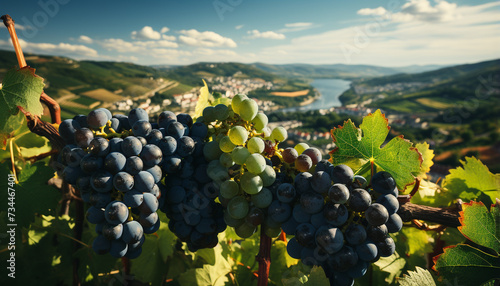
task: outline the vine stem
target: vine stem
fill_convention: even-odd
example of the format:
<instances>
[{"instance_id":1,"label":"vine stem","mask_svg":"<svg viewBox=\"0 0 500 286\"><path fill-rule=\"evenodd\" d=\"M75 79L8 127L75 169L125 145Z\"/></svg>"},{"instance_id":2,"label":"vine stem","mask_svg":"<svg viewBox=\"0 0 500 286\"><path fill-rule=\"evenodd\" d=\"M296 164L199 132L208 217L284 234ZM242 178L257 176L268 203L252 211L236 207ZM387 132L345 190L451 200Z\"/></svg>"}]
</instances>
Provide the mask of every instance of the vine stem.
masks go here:
<instances>
[{"instance_id":1,"label":"vine stem","mask_svg":"<svg viewBox=\"0 0 500 286\"><path fill-rule=\"evenodd\" d=\"M271 264L271 249L272 241L270 237L265 234L261 227L260 241L259 252L256 257L259 264L258 273L258 286L267 286L268 284L269 272Z\"/></svg>"},{"instance_id":2,"label":"vine stem","mask_svg":"<svg viewBox=\"0 0 500 286\"><path fill-rule=\"evenodd\" d=\"M27 64L18 39L17 34L15 30L14 21L9 15L4 15L0 17L3 21L9 32L15 52L17 57L19 68L27 67ZM61 111L60 106L55 100L50 97L44 92L42 92L40 99L49 109L51 116L52 123L61 124Z\"/></svg>"}]
</instances>

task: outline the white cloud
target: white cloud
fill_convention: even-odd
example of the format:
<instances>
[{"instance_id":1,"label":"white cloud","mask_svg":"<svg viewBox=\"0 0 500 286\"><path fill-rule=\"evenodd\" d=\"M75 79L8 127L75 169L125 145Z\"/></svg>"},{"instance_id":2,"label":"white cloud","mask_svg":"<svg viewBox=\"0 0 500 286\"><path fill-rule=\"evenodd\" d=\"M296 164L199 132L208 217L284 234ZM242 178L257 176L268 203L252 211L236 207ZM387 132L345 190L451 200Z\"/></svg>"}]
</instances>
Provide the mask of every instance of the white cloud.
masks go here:
<instances>
[{"instance_id":1,"label":"white cloud","mask_svg":"<svg viewBox=\"0 0 500 286\"><path fill-rule=\"evenodd\" d=\"M293 23L287 23L286 22L285 27L277 31L280 33L284 33L301 31L313 28L316 26L318 26L310 22L297 22Z\"/></svg>"},{"instance_id":2,"label":"white cloud","mask_svg":"<svg viewBox=\"0 0 500 286\"><path fill-rule=\"evenodd\" d=\"M93 49L83 45L76 45L65 43L54 44L50 43L35 43L26 41L22 39L19 39L19 42L24 52L40 54L58 55L78 57L98 57L98 52ZM12 49L11 41L0 40L0 46L5 48Z\"/></svg>"},{"instance_id":3,"label":"white cloud","mask_svg":"<svg viewBox=\"0 0 500 286\"><path fill-rule=\"evenodd\" d=\"M176 37L175 36L162 34L162 39L164 40L171 41L175 41L176 39Z\"/></svg>"},{"instance_id":4,"label":"white cloud","mask_svg":"<svg viewBox=\"0 0 500 286\"><path fill-rule=\"evenodd\" d=\"M166 40L150 41L137 41L129 42L122 39L110 38L112 39L108 39L98 42L106 49L112 51L116 51L122 53L149 53L147 49L162 48L178 48L178 43Z\"/></svg>"},{"instance_id":5,"label":"white cloud","mask_svg":"<svg viewBox=\"0 0 500 286\"><path fill-rule=\"evenodd\" d=\"M188 30L182 30L178 32L183 35L178 37L179 41L183 44L191 46L206 47L229 47L233 48L238 46L232 39L225 37L221 36L221 35L211 31L200 32L194 29Z\"/></svg>"},{"instance_id":6,"label":"white cloud","mask_svg":"<svg viewBox=\"0 0 500 286\"><path fill-rule=\"evenodd\" d=\"M161 34L163 34L171 30L167 27L162 27L162 29L160 31Z\"/></svg>"},{"instance_id":7,"label":"white cloud","mask_svg":"<svg viewBox=\"0 0 500 286\"><path fill-rule=\"evenodd\" d=\"M413 64L454 64L468 62L476 62L500 57L497 50L500 45L500 38L497 33L500 29L500 1L474 6L458 6L454 8L437 8L428 13L424 5L410 13L410 9L407 4L405 12L417 21L404 22L388 17L375 18L370 21L360 25L295 38L288 44L266 47L259 52L259 61L274 63L288 63L293 62L326 63L367 64L386 66L401 66ZM380 13L380 8L379 12L366 10L361 14ZM286 54L275 52L284 50Z\"/></svg>"},{"instance_id":8,"label":"white cloud","mask_svg":"<svg viewBox=\"0 0 500 286\"><path fill-rule=\"evenodd\" d=\"M291 28L304 27L309 27L313 25L313 23L307 22L298 22L294 23L287 23L286 22L285 27Z\"/></svg>"},{"instance_id":9,"label":"white cloud","mask_svg":"<svg viewBox=\"0 0 500 286\"><path fill-rule=\"evenodd\" d=\"M373 9L371 8L364 8L357 11L357 14L360 15L375 15L380 16L386 14L388 11L383 7L378 7Z\"/></svg>"},{"instance_id":10,"label":"white cloud","mask_svg":"<svg viewBox=\"0 0 500 286\"><path fill-rule=\"evenodd\" d=\"M435 4L434 7L429 0L411 0L401 6L401 12L391 13L383 7L371 8L364 8L357 11L357 14L367 16L371 15L380 16L385 16L395 22L408 22L412 21L433 22L443 22L452 21L461 17L461 15L458 11L458 7L456 3L451 3L444 0L434 0Z\"/></svg>"},{"instance_id":11,"label":"white cloud","mask_svg":"<svg viewBox=\"0 0 500 286\"><path fill-rule=\"evenodd\" d=\"M92 44L93 42L93 41L90 37L83 35L81 35L78 39L79 42L87 44Z\"/></svg>"},{"instance_id":12,"label":"white cloud","mask_svg":"<svg viewBox=\"0 0 500 286\"><path fill-rule=\"evenodd\" d=\"M238 25L234 27L236 28L234 29L238 30L242 28L243 28L244 25Z\"/></svg>"},{"instance_id":13,"label":"white cloud","mask_svg":"<svg viewBox=\"0 0 500 286\"><path fill-rule=\"evenodd\" d=\"M272 39L281 40L286 38L284 34L278 33L273 31L269 31L261 32L257 30L252 30L247 32L250 35L249 38L259 38Z\"/></svg>"},{"instance_id":14,"label":"white cloud","mask_svg":"<svg viewBox=\"0 0 500 286\"><path fill-rule=\"evenodd\" d=\"M131 32L131 38L137 40L157 40L161 39L161 33L153 30L153 28L149 26L145 26L139 31L135 31Z\"/></svg>"}]
</instances>

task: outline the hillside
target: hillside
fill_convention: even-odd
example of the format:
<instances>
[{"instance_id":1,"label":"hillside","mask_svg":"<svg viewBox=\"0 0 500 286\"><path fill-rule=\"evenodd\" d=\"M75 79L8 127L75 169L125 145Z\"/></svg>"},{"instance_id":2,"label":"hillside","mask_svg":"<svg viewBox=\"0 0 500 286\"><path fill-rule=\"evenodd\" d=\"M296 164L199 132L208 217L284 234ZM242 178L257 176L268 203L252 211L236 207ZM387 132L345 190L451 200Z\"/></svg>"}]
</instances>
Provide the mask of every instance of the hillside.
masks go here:
<instances>
[{"instance_id":1,"label":"hillside","mask_svg":"<svg viewBox=\"0 0 500 286\"><path fill-rule=\"evenodd\" d=\"M192 84L199 83L200 78L214 77L218 76L244 78L259 78L268 81L273 81L278 79L279 77L275 75L253 66L245 64L232 62L226 63L215 63L203 62L189 65L173 67L163 68L162 69L168 72L168 77L179 81L186 84Z\"/></svg>"},{"instance_id":2,"label":"hillside","mask_svg":"<svg viewBox=\"0 0 500 286\"><path fill-rule=\"evenodd\" d=\"M252 66L276 75L293 78L334 78L351 79L371 77L377 77L397 74L403 72L410 73L426 71L439 68L441 66L433 65L420 66L416 65L396 68L367 65L356 65L334 64L315 65L307 64L294 64L274 65L262 63L254 63Z\"/></svg>"},{"instance_id":3,"label":"hillside","mask_svg":"<svg viewBox=\"0 0 500 286\"><path fill-rule=\"evenodd\" d=\"M141 97L151 91L170 83L166 72L150 67L121 62L78 61L68 58L62 57L25 54L28 65L36 69L36 73L45 79L45 92L58 101L62 108L63 116L67 117L77 114L86 113L92 108L99 106L108 106L115 102L129 98ZM0 79L9 69L17 66L17 60L14 52L6 51L0 51Z\"/></svg>"},{"instance_id":4,"label":"hillside","mask_svg":"<svg viewBox=\"0 0 500 286\"><path fill-rule=\"evenodd\" d=\"M385 108L389 110L404 112L436 112L443 109L448 108L450 104L455 104L457 100L465 100L469 97L474 95L477 88L486 80L500 77L500 59L471 64L460 65L417 74L399 74L388 76L374 78L354 80L350 89L342 94L340 98L344 105L356 103L362 103Z\"/></svg>"}]
</instances>

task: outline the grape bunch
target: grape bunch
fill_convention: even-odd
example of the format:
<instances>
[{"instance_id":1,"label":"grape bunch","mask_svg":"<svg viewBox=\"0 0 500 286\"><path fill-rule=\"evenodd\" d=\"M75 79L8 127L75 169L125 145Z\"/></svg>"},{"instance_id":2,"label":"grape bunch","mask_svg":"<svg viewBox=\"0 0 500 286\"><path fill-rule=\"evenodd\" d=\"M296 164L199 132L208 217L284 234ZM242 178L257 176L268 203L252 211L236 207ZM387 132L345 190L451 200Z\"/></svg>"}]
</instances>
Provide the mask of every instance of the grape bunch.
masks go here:
<instances>
[{"instance_id":1,"label":"grape bunch","mask_svg":"<svg viewBox=\"0 0 500 286\"><path fill-rule=\"evenodd\" d=\"M224 220L230 226L234 227L237 234L244 238L251 236L266 219L265 215L267 207L266 202L270 194L267 188L274 184L277 175L271 160L277 148L277 144L287 139L287 131L282 127L277 127L271 130L268 126L268 117L263 113L259 113L257 103L245 95L239 94L233 97L229 105L222 104L206 107L203 111L202 121L209 127L209 141L205 145L203 151L204 156L208 163L208 175L219 188L219 199L224 208ZM271 228L279 230L279 225L274 224Z\"/></svg>"},{"instance_id":2,"label":"grape bunch","mask_svg":"<svg viewBox=\"0 0 500 286\"><path fill-rule=\"evenodd\" d=\"M166 191L164 195L165 204L159 209L166 214L169 219L169 229L176 234L180 240L186 242L189 249L193 251L203 248L214 248L218 242L217 234L226 229L226 224L222 218L222 206L214 201L219 191L218 187L207 174L208 165L203 155L204 145L204 140L208 133L208 129L206 125L200 122L193 123L192 118L186 114L176 115L168 110L159 114L158 125L166 130L166 136L159 140L158 145L164 156L162 167L165 174L164 186Z\"/></svg>"},{"instance_id":3,"label":"grape bunch","mask_svg":"<svg viewBox=\"0 0 500 286\"><path fill-rule=\"evenodd\" d=\"M398 192L394 178L387 172L383 171L376 173L371 180L371 188L366 187L367 183L363 176L354 175L352 169L345 165L334 166L326 160L321 160L316 166L313 174L306 172L299 173L295 178L293 184L284 184L278 187L277 194L278 200L283 204L288 202L291 215L282 225L283 232L295 235L288 243L287 250L291 257L302 260L306 265L321 265L334 285L353 285L355 278L361 277L365 274L370 263L377 261L381 257L387 257L393 254L395 250L395 242L388 234L398 232L402 227L402 221L397 212L399 205L397 198ZM284 193L287 199L283 200Z\"/></svg>"},{"instance_id":4,"label":"grape bunch","mask_svg":"<svg viewBox=\"0 0 500 286\"><path fill-rule=\"evenodd\" d=\"M161 191L158 184L162 178L162 171L159 165L163 158L160 148L155 145L155 133L149 121L149 116L144 109L132 109L128 116L118 115L112 116L107 109L101 108L92 111L86 116L80 115L62 122L59 127L59 132L67 144L59 154L58 160L64 167L61 175L68 183L73 184L80 193L83 201L90 204L86 214L87 221L93 224L98 235L94 240L92 246L95 252L99 254L109 253L113 256L135 258L141 254L144 235L156 232L161 225L156 212L160 205Z\"/></svg>"}]
</instances>

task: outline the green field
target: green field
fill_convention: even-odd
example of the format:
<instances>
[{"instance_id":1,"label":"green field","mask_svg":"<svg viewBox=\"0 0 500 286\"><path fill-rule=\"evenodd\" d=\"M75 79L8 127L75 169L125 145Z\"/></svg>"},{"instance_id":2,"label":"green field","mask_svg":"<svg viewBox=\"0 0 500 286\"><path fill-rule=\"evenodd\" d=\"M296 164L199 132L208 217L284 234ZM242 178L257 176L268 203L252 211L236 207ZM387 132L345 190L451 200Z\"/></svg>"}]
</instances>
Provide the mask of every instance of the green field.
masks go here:
<instances>
[{"instance_id":1,"label":"green field","mask_svg":"<svg viewBox=\"0 0 500 286\"><path fill-rule=\"evenodd\" d=\"M98 101L98 100L89 97L83 96L81 96L73 100L73 102L88 106L89 106L94 103Z\"/></svg>"}]
</instances>

